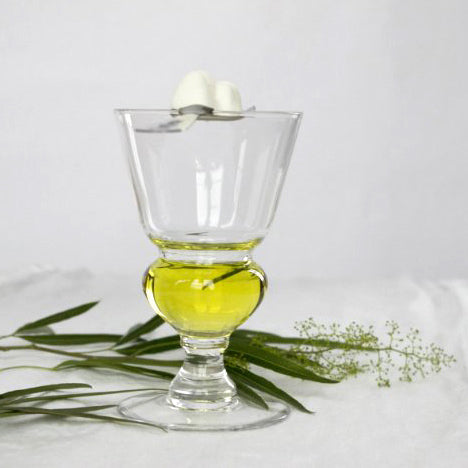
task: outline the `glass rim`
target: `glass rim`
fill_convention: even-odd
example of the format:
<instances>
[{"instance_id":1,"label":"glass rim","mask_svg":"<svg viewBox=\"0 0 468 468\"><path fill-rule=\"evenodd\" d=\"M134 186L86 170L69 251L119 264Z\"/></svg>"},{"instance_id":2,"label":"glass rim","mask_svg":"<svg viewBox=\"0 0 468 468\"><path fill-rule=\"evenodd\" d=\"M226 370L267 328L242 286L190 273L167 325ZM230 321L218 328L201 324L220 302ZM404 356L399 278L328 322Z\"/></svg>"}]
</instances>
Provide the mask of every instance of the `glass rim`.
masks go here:
<instances>
[{"instance_id":1,"label":"glass rim","mask_svg":"<svg viewBox=\"0 0 468 468\"><path fill-rule=\"evenodd\" d=\"M217 116L234 117L255 117L259 118L264 117L268 118L281 117L289 117L300 118L304 113L300 111L269 111L247 110L241 111L213 111L213 115ZM160 109L138 108L115 108L114 111L117 114L138 114L143 115L147 114L164 115L180 115L176 109Z\"/></svg>"}]
</instances>

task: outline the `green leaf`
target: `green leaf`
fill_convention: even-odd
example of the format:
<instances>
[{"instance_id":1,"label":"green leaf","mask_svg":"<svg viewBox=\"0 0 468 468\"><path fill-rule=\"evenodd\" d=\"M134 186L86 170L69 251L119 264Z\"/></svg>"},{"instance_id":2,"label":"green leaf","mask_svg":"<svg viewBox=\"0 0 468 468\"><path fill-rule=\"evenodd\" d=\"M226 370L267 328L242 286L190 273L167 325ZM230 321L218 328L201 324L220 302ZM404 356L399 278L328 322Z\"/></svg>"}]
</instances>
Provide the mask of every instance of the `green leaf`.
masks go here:
<instances>
[{"instance_id":1,"label":"green leaf","mask_svg":"<svg viewBox=\"0 0 468 468\"><path fill-rule=\"evenodd\" d=\"M170 367L179 367L183 364L183 360L160 360L128 356L99 356L100 361L106 361L110 363L133 364L138 364L151 366Z\"/></svg>"},{"instance_id":2,"label":"green leaf","mask_svg":"<svg viewBox=\"0 0 468 468\"><path fill-rule=\"evenodd\" d=\"M28 334L31 335L51 335L55 334L55 332L52 328L48 326L43 326L45 327L36 328L28 331Z\"/></svg>"},{"instance_id":3,"label":"green leaf","mask_svg":"<svg viewBox=\"0 0 468 468\"><path fill-rule=\"evenodd\" d=\"M57 412L61 413L66 412L69 414L76 414L85 413L93 411L98 411L110 408L114 408L118 405L113 404L111 405L102 405L82 407L78 407L64 408L54 409L31 407L30 406L26 407L19 406L15 405L9 405L2 407L2 410L11 411L21 411L26 408L28 409L41 410L47 410L48 414L53 414Z\"/></svg>"},{"instance_id":4,"label":"green leaf","mask_svg":"<svg viewBox=\"0 0 468 468\"><path fill-rule=\"evenodd\" d=\"M99 301L84 304L43 318L36 321L30 322L17 329L14 333L15 335L27 331L39 328L55 323L63 321L82 314L86 312L93 307L98 304Z\"/></svg>"},{"instance_id":5,"label":"green leaf","mask_svg":"<svg viewBox=\"0 0 468 468\"><path fill-rule=\"evenodd\" d=\"M115 370L126 373L130 373L161 378L167 380L172 380L175 376L174 374L166 372L139 366L133 366L122 364L112 364L107 361L96 358L92 358L82 361L69 360L61 363L54 368L58 370L81 367L85 368L102 368Z\"/></svg>"},{"instance_id":6,"label":"green leaf","mask_svg":"<svg viewBox=\"0 0 468 468\"><path fill-rule=\"evenodd\" d=\"M324 383L337 383L337 381L320 376L298 362L281 354L274 348L269 348L266 346L256 346L252 344L247 340L239 339L231 339L229 346L228 351L241 354L244 358L253 364L263 367L288 376Z\"/></svg>"},{"instance_id":7,"label":"green leaf","mask_svg":"<svg viewBox=\"0 0 468 468\"><path fill-rule=\"evenodd\" d=\"M139 324L133 327L124 335L121 338L114 346L119 346L126 343L134 340L145 334L149 333L153 331L164 323L164 320L158 315L156 315L143 324Z\"/></svg>"},{"instance_id":8,"label":"green leaf","mask_svg":"<svg viewBox=\"0 0 468 468\"><path fill-rule=\"evenodd\" d=\"M254 330L246 329L239 329L232 333L231 338L238 338L250 340L257 339L262 342L266 343L281 344L306 344L307 339L299 337L284 337L276 334Z\"/></svg>"},{"instance_id":9,"label":"green leaf","mask_svg":"<svg viewBox=\"0 0 468 468\"><path fill-rule=\"evenodd\" d=\"M236 378L231 375L232 380L235 382L237 390L239 396L252 403L255 405L267 410L269 409L268 405L262 397L248 386L244 384L241 380Z\"/></svg>"},{"instance_id":10,"label":"green leaf","mask_svg":"<svg viewBox=\"0 0 468 468\"><path fill-rule=\"evenodd\" d=\"M302 345L335 349L342 349L349 350L351 349L361 351L372 351L371 347L352 343L346 343L342 341L326 339L316 339L309 337L305 338L301 337L285 337L275 334L256 330L244 329L239 329L232 333L231 338L248 340L257 339L261 342L271 344L289 344Z\"/></svg>"},{"instance_id":11,"label":"green leaf","mask_svg":"<svg viewBox=\"0 0 468 468\"><path fill-rule=\"evenodd\" d=\"M54 335L21 335L21 338L33 343L50 345L55 346L63 346L78 345L100 343L106 343L115 342L120 339L121 335L113 334L58 334Z\"/></svg>"},{"instance_id":12,"label":"green leaf","mask_svg":"<svg viewBox=\"0 0 468 468\"><path fill-rule=\"evenodd\" d=\"M23 415L21 413L13 412L0 412L0 418L15 417Z\"/></svg>"},{"instance_id":13,"label":"green leaf","mask_svg":"<svg viewBox=\"0 0 468 468\"><path fill-rule=\"evenodd\" d=\"M122 354L135 356L143 354L153 354L180 348L180 337L177 335L172 335L165 337L151 340L124 348L116 350L118 353Z\"/></svg>"},{"instance_id":14,"label":"green leaf","mask_svg":"<svg viewBox=\"0 0 468 468\"><path fill-rule=\"evenodd\" d=\"M313 412L304 407L300 402L265 378L245 369L238 368L230 366L225 366L230 376L236 383L240 382L284 401L302 412L312 414Z\"/></svg>"},{"instance_id":15,"label":"green leaf","mask_svg":"<svg viewBox=\"0 0 468 468\"><path fill-rule=\"evenodd\" d=\"M111 391L91 392L74 393L66 394L53 395L33 397L20 399L16 399L12 402L7 404L14 404L16 405L20 403L28 403L34 401L52 401L68 399L72 399L86 397L91 397L124 393L139 392L144 392L160 390L161 391L165 391L168 389L160 389L151 387L153 388L147 388L131 389Z\"/></svg>"},{"instance_id":16,"label":"green leaf","mask_svg":"<svg viewBox=\"0 0 468 468\"><path fill-rule=\"evenodd\" d=\"M48 415L60 417L74 417L100 420L109 422L128 423L143 425L157 428L165 431L165 429L152 423L134 420L101 415L90 413L76 413L61 409L51 409L32 407L18 407L11 413L0 414L0 417L7 417L23 413L26 414L35 414Z\"/></svg>"},{"instance_id":17,"label":"green leaf","mask_svg":"<svg viewBox=\"0 0 468 468\"><path fill-rule=\"evenodd\" d=\"M48 391L67 389L84 388L92 388L92 386L84 383L62 383L60 384L53 384L34 387L27 388L11 391L4 393L0 394L0 400L13 398L19 396L33 394Z\"/></svg>"}]
</instances>

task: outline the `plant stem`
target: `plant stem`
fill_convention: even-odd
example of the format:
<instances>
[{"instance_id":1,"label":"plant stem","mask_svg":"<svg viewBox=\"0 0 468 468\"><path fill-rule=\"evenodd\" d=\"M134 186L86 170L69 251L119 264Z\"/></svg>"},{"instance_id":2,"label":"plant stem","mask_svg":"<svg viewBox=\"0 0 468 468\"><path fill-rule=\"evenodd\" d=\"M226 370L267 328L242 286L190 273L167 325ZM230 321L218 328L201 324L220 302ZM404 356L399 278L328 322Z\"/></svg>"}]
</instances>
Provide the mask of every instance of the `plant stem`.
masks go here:
<instances>
[{"instance_id":1,"label":"plant stem","mask_svg":"<svg viewBox=\"0 0 468 468\"><path fill-rule=\"evenodd\" d=\"M204 290L210 286L214 285L216 283L235 275L245 270L243 269L245 268L238 268L217 277L212 280L210 280L205 284L202 286L202 290Z\"/></svg>"},{"instance_id":2,"label":"plant stem","mask_svg":"<svg viewBox=\"0 0 468 468\"><path fill-rule=\"evenodd\" d=\"M3 352L14 350L29 349L33 349L31 345L21 345L19 346L0 346L0 351L5 351Z\"/></svg>"},{"instance_id":3,"label":"plant stem","mask_svg":"<svg viewBox=\"0 0 468 468\"><path fill-rule=\"evenodd\" d=\"M112 346L100 349L88 351L88 354L92 354L101 352L110 351L114 349L115 345L112 345Z\"/></svg>"},{"instance_id":4,"label":"plant stem","mask_svg":"<svg viewBox=\"0 0 468 468\"><path fill-rule=\"evenodd\" d=\"M55 371L55 369L41 366L27 365L20 365L16 366L12 366L4 368L0 368L0 372L16 369L37 369L51 371Z\"/></svg>"},{"instance_id":5,"label":"plant stem","mask_svg":"<svg viewBox=\"0 0 468 468\"><path fill-rule=\"evenodd\" d=\"M306 356L311 355L321 355L321 358L326 360L330 364L332 363L324 358L323 353L341 349L346 351L350 350L366 352L377 353L378 357L377 362L381 362L380 352L387 352L396 353L404 356L406 361L410 357L420 360L430 361L430 358L415 352L413 346L412 351L399 349L392 346L378 347L373 347L354 345L348 345L344 343L340 343L344 346L333 346L324 349L303 351L303 350L297 351L301 354ZM423 377L425 376L424 371L418 367L417 369ZM335 345L340 342L332 342Z\"/></svg>"}]
</instances>

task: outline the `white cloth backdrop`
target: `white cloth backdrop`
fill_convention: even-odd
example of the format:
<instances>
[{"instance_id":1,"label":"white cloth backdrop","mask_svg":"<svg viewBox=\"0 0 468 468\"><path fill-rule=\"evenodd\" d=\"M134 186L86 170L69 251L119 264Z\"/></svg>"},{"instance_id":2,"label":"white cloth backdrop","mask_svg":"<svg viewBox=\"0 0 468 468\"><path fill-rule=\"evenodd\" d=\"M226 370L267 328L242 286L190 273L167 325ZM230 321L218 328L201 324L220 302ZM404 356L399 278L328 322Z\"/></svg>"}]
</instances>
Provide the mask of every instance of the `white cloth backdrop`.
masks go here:
<instances>
[{"instance_id":1,"label":"white cloth backdrop","mask_svg":"<svg viewBox=\"0 0 468 468\"><path fill-rule=\"evenodd\" d=\"M468 376L466 367L468 354L468 279L438 282L402 279L368 282L301 281L294 283L273 283L265 302L245 326L292 334L293 321L313 316L320 320L357 321L381 325L388 319L395 319L405 328L412 326L420 328L425 340L434 341L456 355L458 362L454 367L410 384L395 382L390 389L378 389L371 378L363 377L335 385L308 384L296 379L274 377L275 381L304 402L316 415L306 415L294 411L286 422L266 429L235 433L164 433L147 428L77 421L35 420L36 417L0 422L0 465L4 468L40 467L55 468L113 468L117 466L142 467L283 467L422 467L465 467L468 454ZM112 277L94 277L86 271L62 271L52 268L35 267L0 278L1 335L26 322L65 308L98 298L105 298L101 304L85 315L56 326L61 332L92 331L122 332L134 323L148 318L150 313L139 287L138 278ZM0 373L0 391L55 382L82 381L93 383L96 389L114 389L148 385L149 379L124 377L108 373L69 371L56 374L33 370L12 370ZM54 357L35 354L1 353L0 367L29 363L47 365L60 362Z\"/></svg>"}]
</instances>

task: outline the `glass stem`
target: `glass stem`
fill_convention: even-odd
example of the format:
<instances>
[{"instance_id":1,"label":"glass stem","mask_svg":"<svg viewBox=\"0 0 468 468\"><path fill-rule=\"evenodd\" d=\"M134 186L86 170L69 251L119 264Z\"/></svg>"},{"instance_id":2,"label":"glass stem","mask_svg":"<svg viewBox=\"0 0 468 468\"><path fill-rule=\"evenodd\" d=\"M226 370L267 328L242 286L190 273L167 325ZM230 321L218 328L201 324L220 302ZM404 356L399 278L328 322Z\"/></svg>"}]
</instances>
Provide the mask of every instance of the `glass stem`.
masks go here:
<instances>
[{"instance_id":1,"label":"glass stem","mask_svg":"<svg viewBox=\"0 0 468 468\"><path fill-rule=\"evenodd\" d=\"M168 397L168 403L174 407L189 410L207 411L214 410L231 410L238 404L235 385L229 377L224 367L223 354L229 343L229 337L200 339L181 335L181 345L187 354L183 365L170 385Z\"/></svg>"}]
</instances>

